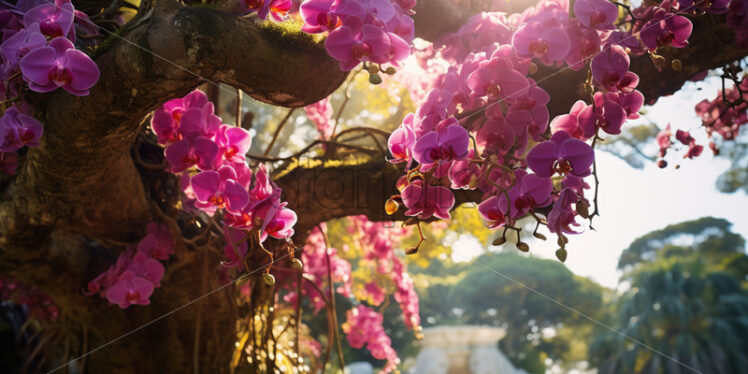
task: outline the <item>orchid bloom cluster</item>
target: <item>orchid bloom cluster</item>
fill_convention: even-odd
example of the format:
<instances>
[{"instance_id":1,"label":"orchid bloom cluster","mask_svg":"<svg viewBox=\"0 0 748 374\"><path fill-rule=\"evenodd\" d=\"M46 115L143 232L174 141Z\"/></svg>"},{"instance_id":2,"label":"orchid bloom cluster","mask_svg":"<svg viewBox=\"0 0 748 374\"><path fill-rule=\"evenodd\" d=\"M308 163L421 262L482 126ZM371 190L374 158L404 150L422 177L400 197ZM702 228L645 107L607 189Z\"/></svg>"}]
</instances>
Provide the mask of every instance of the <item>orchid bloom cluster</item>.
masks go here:
<instances>
[{"instance_id":1,"label":"orchid bloom cluster","mask_svg":"<svg viewBox=\"0 0 748 374\"><path fill-rule=\"evenodd\" d=\"M59 308L48 296L36 288L18 280L0 277L0 305L8 302L14 304L23 306L29 319L34 319L53 322L58 318L60 313Z\"/></svg>"},{"instance_id":2,"label":"orchid bloom cluster","mask_svg":"<svg viewBox=\"0 0 748 374\"><path fill-rule=\"evenodd\" d=\"M388 373L396 370L397 366L400 362L396 352L391 345L391 340L384 330L383 323L383 316L371 308L362 304L346 312L346 321L342 327L350 346L354 348L363 348L365 345L375 359L388 360L385 366L379 373Z\"/></svg>"},{"instance_id":3,"label":"orchid bloom cluster","mask_svg":"<svg viewBox=\"0 0 748 374\"><path fill-rule=\"evenodd\" d=\"M99 77L98 67L86 54L75 48L76 26L88 34L95 34L96 30L85 14L75 10L70 0L57 0L53 3L39 0L21 0L14 6L4 3L0 5L0 23L2 30L0 37L0 78L4 82L0 87L0 100L16 103L7 109L3 106L3 113L0 119L0 170L7 174L13 174L18 164L18 156L16 152L24 146L37 147L43 131L43 125L30 115L30 108L23 100L23 95L26 88L34 92L47 93L62 88L73 95L84 96L89 94L89 90L97 81Z\"/></svg>"},{"instance_id":4,"label":"orchid bloom cluster","mask_svg":"<svg viewBox=\"0 0 748 374\"><path fill-rule=\"evenodd\" d=\"M308 0L301 4L299 10L304 23L302 30L309 33L329 32L325 44L328 53L339 62L341 69L350 71L361 63L388 64L398 67L401 61L410 55L410 46L415 36L413 19L409 16L416 4L416 0ZM372 74L376 74L378 69L369 68Z\"/></svg>"},{"instance_id":5,"label":"orchid bloom cluster","mask_svg":"<svg viewBox=\"0 0 748 374\"><path fill-rule=\"evenodd\" d=\"M692 159L701 155L704 146L696 144L696 140L691 136L690 132L678 129L675 133L675 139L684 146L688 147L686 152L682 157ZM659 147L659 157L661 158L658 162L658 166L662 168L666 167L667 163L664 159L669 148L675 144L671 139L673 135L670 124L668 124L667 127L656 135L656 140Z\"/></svg>"},{"instance_id":6,"label":"orchid bloom cluster","mask_svg":"<svg viewBox=\"0 0 748 374\"><path fill-rule=\"evenodd\" d=\"M410 16L416 4L416 0L306 0L298 8L298 12L303 22L302 30L313 34L329 32L324 44L328 53L339 62L341 69L348 71L358 66L361 62L381 65L388 64L393 68L385 71L394 74L394 67L400 67L400 62L410 55L410 46L415 36L414 22ZM241 5L244 12L249 14L256 13L260 19L265 20L269 16L276 21L282 21L295 11L293 2L289 0L242 0ZM382 82L377 74L379 68L371 64L368 68L373 77L372 82Z\"/></svg>"},{"instance_id":7,"label":"orchid bloom cluster","mask_svg":"<svg viewBox=\"0 0 748 374\"><path fill-rule=\"evenodd\" d=\"M333 114L333 109L328 97L321 100L315 103L305 106L304 110L307 116L315 125L321 139L327 139L332 136L333 126L331 119Z\"/></svg>"},{"instance_id":8,"label":"orchid bloom cluster","mask_svg":"<svg viewBox=\"0 0 748 374\"><path fill-rule=\"evenodd\" d=\"M164 154L171 172L181 174L181 184L184 195L183 203L186 210L200 211L213 216L219 208L223 210L223 222L226 229L231 228L247 231L254 229L259 230L259 241L264 242L268 236L280 239L289 239L293 234L293 226L297 219L296 214L281 201L281 189L271 181L264 165L260 163L254 177L246 162L246 154L251 144L251 136L246 129L222 123L221 118L214 114L214 105L201 90L196 90L182 98L170 100L155 111L151 121L151 128L156 135L159 143L165 146Z\"/></svg>"},{"instance_id":9,"label":"orchid bloom cluster","mask_svg":"<svg viewBox=\"0 0 748 374\"><path fill-rule=\"evenodd\" d=\"M748 109L748 79L743 78L740 83L725 91L726 92L719 91L715 99L711 100L704 100L697 104L695 108L696 113L702 120L708 135L712 136L716 134L720 135L724 140L733 140L738 136L741 126L748 123L748 114L745 109Z\"/></svg>"},{"instance_id":10,"label":"orchid bloom cluster","mask_svg":"<svg viewBox=\"0 0 748 374\"><path fill-rule=\"evenodd\" d=\"M308 237L302 253L303 271L308 281L302 285L302 295L308 299L316 314L326 306L325 301L326 295L319 295L318 288L323 291L326 287L328 276L328 256L332 280L333 284L339 284L335 292L346 297L350 297L352 284L351 265L346 259L339 257L337 249L328 247L325 241L324 233L325 225L323 224L318 228L313 229ZM290 291L283 299L291 304L296 302L298 296L295 291ZM316 287L310 284L309 282L315 283Z\"/></svg>"},{"instance_id":11,"label":"orchid bloom cluster","mask_svg":"<svg viewBox=\"0 0 748 374\"><path fill-rule=\"evenodd\" d=\"M156 288L161 286L161 280L164 275L165 269L161 261L166 261L173 253L172 235L166 226L154 222L147 224L146 235L135 245L131 245L122 252L113 266L88 283L86 294L91 295L97 294L123 309L133 305L149 305L151 296Z\"/></svg>"},{"instance_id":12,"label":"orchid bloom cluster","mask_svg":"<svg viewBox=\"0 0 748 374\"><path fill-rule=\"evenodd\" d=\"M269 14L274 21L282 21L286 18L288 13L292 10L293 4L292 0L242 0L241 2L242 10L248 14L257 13L257 15L260 19L265 20Z\"/></svg>"},{"instance_id":13,"label":"orchid bloom cluster","mask_svg":"<svg viewBox=\"0 0 748 374\"><path fill-rule=\"evenodd\" d=\"M636 89L639 79L629 68L629 53L655 53L659 46L684 47L691 32L691 22L676 13L679 3L645 6L635 21L628 16L620 20L617 6L606 0L579 0L574 3L575 18L571 18L568 0L543 0L523 12L506 17L503 13L481 13L471 18L458 32L444 36L434 44L430 58L442 58L451 66L436 78L416 112L406 116L401 126L393 132L388 142L392 162L406 164L406 174L396 183L400 193L387 202L387 213L394 213L402 201L406 215L422 220L432 218L447 219L456 199L450 189L478 189L484 193L479 209L489 228L516 229L517 220L529 214L559 237L560 259L565 258L566 234L577 234L575 217L588 218L590 202L583 192L590 187L583 179L593 173L594 145L602 133L618 135L626 120L637 118L645 97ZM591 102L577 101L568 113L550 120L547 105L551 97L532 78L538 63L550 66L567 66L575 71L586 67L589 59ZM518 249L527 250L527 244L517 242ZM618 28L623 23L634 23L632 27ZM503 234L495 243L504 243Z\"/></svg>"},{"instance_id":14,"label":"orchid bloom cluster","mask_svg":"<svg viewBox=\"0 0 748 374\"><path fill-rule=\"evenodd\" d=\"M378 279L364 285L362 298L368 301L371 305L378 306L383 302L389 288L388 283L394 285L394 296L403 313L403 321L408 328L420 333L419 299L415 291L413 282L407 273L406 267L394 251L402 239L408 236L412 230L404 228L385 227L385 223L369 221L365 216L348 217L352 224L347 229L363 250L363 255L358 267L366 266L372 269L374 273L379 274L386 279Z\"/></svg>"},{"instance_id":15,"label":"orchid bloom cluster","mask_svg":"<svg viewBox=\"0 0 748 374\"><path fill-rule=\"evenodd\" d=\"M348 330L344 329L351 347L356 348L366 347L374 357L388 361L382 373L392 372L400 361L396 353L391 347L391 341L382 328L382 314L364 305L381 306L391 292L402 311L405 325L419 334L421 330L420 323L418 296L415 291L413 282L407 274L405 266L395 253L398 243L412 231L407 228L388 228L382 223L371 222L364 216L347 217L349 222L348 229L352 242L362 253L356 267L356 272L364 270L366 274L377 274L362 286L353 284L352 264L335 249L327 246L325 236L326 224L314 229L308 237L302 255L305 282L301 286L302 295L308 300L316 314L325 306L328 295L320 295L318 290L328 290L328 265L335 293L358 300L359 305L348 313ZM290 304L297 303L298 297L293 282L287 282L288 288L283 300ZM346 244L343 254L352 250ZM352 315L359 316L364 319L352 319Z\"/></svg>"},{"instance_id":16,"label":"orchid bloom cluster","mask_svg":"<svg viewBox=\"0 0 748 374\"><path fill-rule=\"evenodd\" d=\"M720 90L715 98L711 100L704 99L695 106L695 112L701 118L703 127L711 140L708 145L714 154L719 154L718 134L722 141L736 140L742 126L748 123L748 114L746 110L748 106L748 80L744 78L725 91ZM658 165L663 168L667 166L665 159L668 150L678 143L687 148L682 157L692 159L701 155L705 146L698 144L689 131L677 130L674 135L669 124L668 126L656 135L656 140L659 147L659 158ZM671 141L673 136L675 137L676 142Z\"/></svg>"}]
</instances>

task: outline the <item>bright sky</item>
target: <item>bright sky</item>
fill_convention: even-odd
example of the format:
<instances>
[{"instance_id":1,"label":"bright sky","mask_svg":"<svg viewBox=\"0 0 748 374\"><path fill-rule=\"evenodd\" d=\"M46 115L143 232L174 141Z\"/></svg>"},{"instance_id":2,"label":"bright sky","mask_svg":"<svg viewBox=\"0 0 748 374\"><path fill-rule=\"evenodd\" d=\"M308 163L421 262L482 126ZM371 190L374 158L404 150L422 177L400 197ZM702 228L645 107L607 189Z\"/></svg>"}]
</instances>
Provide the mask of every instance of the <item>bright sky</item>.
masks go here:
<instances>
[{"instance_id":1,"label":"bright sky","mask_svg":"<svg viewBox=\"0 0 748 374\"><path fill-rule=\"evenodd\" d=\"M589 277L605 286L615 288L618 280L616 266L620 253L637 237L670 224L710 216L725 218L733 223L732 230L748 238L748 196L743 192L728 194L720 193L715 186L716 178L729 167L729 160L713 157L710 150L706 149L696 160L681 160L679 170L669 167L663 170L650 163L642 170L636 170L621 160L605 152L597 152L600 183L599 199L601 216L594 219L594 226L597 231L586 231L580 235L570 237L566 265L575 273ZM714 98L720 86L719 78L711 78L704 82L689 84L687 88L673 96L660 99L655 106L649 108L647 118L662 128L670 122L674 130L679 128L686 130L697 128L700 124L693 110L695 104L705 98ZM452 257L457 261L465 261L467 255L475 255L483 251L475 239L462 237L455 243L453 250L461 254ZM553 258L557 246L550 236L548 242L531 243L531 252L534 256ZM705 136L701 130L696 130L691 133L700 143L706 145Z\"/></svg>"}]
</instances>

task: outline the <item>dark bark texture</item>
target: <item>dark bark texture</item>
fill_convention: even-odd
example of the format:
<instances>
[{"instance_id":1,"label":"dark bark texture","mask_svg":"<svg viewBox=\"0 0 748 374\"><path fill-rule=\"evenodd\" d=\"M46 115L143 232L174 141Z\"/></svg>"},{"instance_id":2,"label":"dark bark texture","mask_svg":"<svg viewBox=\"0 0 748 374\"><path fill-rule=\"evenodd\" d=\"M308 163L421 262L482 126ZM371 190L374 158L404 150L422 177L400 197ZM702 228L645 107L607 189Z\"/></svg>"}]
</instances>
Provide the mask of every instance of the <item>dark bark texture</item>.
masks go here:
<instances>
[{"instance_id":1,"label":"dark bark texture","mask_svg":"<svg viewBox=\"0 0 748 374\"><path fill-rule=\"evenodd\" d=\"M149 113L168 99L182 96L204 83L225 83L243 90L259 101L293 108L315 102L333 92L346 78L318 40L294 30L258 23L253 17L238 17L218 8L184 6L168 0L161 0L145 10L133 24L109 39L95 57L102 77L86 97L73 96L63 91L31 97L36 115L46 125L41 147L30 149L16 178L0 182L0 273L39 287L55 300L72 326L85 326L90 333L88 351L161 317L219 286L216 274L220 251L197 253L178 241L176 258L167 263L167 275L152 297L152 306L123 309L111 307L101 298L83 296L85 284L112 264L122 247L118 242L134 243L144 234L145 224L159 215L158 205L171 216L176 216L173 206L153 193L151 174L137 170L130 153ZM159 320L86 357L88 371L98 373L192 373L196 360L202 373L226 372L234 340L234 320L228 287ZM402 171L379 155L352 162L293 162L276 172L275 179L285 193L284 198L299 217L299 238L316 225L333 218L363 214L374 220L404 219L400 216L388 217L383 212L384 201L395 192L394 184ZM641 77L640 89L649 101L676 92L691 75L745 57L748 51L735 48L732 33L724 24L724 16L697 16L690 48L664 51L665 56L683 60L682 72L658 72L646 56L632 58L632 69ZM429 40L458 29L476 9L457 8L450 0L421 0L418 5L416 19L417 34ZM585 97L581 87L587 72L542 68L534 78L551 94L551 115L565 113L575 100ZM477 201L480 196L474 192L459 192L458 202ZM212 275L203 281L205 268ZM196 345L196 330L201 331Z\"/></svg>"}]
</instances>

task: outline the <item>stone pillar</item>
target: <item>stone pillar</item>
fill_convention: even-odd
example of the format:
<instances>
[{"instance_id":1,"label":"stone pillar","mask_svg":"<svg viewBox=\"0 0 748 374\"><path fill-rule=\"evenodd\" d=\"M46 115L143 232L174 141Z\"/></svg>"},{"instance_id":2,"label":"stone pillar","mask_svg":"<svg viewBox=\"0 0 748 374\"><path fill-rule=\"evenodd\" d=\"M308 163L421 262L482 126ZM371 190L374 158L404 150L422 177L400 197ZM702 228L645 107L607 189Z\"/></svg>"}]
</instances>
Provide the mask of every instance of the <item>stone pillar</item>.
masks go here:
<instances>
[{"instance_id":1,"label":"stone pillar","mask_svg":"<svg viewBox=\"0 0 748 374\"><path fill-rule=\"evenodd\" d=\"M417 358L412 374L527 374L522 370L518 370L512 366L510 362L498 349L497 343L505 334L504 330L500 328L483 326L447 326L443 327L426 328L423 332L422 349Z\"/></svg>"}]
</instances>

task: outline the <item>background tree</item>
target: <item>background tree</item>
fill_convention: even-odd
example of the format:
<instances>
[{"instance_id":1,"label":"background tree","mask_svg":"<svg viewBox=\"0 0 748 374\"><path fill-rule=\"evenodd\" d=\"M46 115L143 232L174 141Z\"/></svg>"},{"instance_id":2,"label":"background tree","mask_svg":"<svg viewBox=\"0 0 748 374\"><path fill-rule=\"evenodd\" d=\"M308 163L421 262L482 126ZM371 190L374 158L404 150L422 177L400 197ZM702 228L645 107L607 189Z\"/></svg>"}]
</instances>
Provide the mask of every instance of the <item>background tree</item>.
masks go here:
<instances>
[{"instance_id":1,"label":"background tree","mask_svg":"<svg viewBox=\"0 0 748 374\"><path fill-rule=\"evenodd\" d=\"M708 217L672 225L639 238L623 253L620 263L628 269L622 279L631 287L618 301L618 320L611 323L622 334L646 345L648 349L608 330L601 332L591 348L590 357L599 367L601 373L682 373L694 371L707 372L738 373L746 370L748 363L743 353L748 345L745 333L748 329L745 314L748 310L748 292L745 287L745 262L748 257L745 253L744 238L729 231L730 224L724 220ZM652 349L665 355L655 354Z\"/></svg>"}]
</instances>

